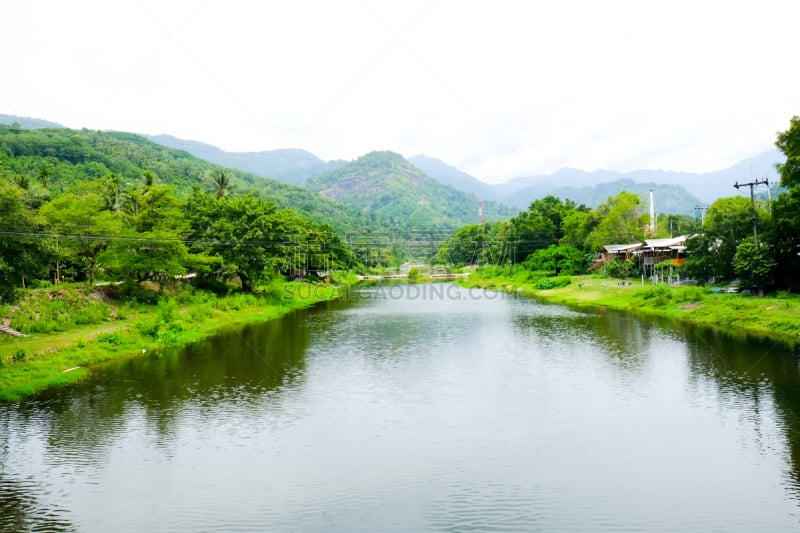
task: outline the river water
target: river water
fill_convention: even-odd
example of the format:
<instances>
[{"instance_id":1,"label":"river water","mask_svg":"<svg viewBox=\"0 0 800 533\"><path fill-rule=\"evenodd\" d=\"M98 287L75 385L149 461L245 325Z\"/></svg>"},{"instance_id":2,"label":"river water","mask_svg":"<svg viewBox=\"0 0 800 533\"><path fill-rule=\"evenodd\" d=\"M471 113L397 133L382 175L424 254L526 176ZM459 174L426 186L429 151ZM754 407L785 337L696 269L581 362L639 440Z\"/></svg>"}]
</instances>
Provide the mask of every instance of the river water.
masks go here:
<instances>
[{"instance_id":1,"label":"river water","mask_svg":"<svg viewBox=\"0 0 800 533\"><path fill-rule=\"evenodd\" d=\"M797 351L765 341L734 340L713 332L609 312L578 310L448 285L367 288L353 298L300 311L277 321L230 332L180 350L104 366L85 383L48 392L17 404L0 405L0 531L166 532L231 531L793 531L800 528L800 381Z\"/></svg>"}]
</instances>

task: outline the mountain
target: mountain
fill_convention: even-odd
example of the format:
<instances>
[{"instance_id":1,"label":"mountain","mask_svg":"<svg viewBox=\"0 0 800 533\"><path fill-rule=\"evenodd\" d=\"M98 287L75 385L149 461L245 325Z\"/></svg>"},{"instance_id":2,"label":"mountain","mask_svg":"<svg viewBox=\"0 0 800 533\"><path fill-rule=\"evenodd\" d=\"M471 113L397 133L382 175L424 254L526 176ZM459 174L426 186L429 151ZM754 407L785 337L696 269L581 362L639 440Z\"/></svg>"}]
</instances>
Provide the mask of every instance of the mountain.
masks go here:
<instances>
[{"instance_id":1,"label":"mountain","mask_svg":"<svg viewBox=\"0 0 800 533\"><path fill-rule=\"evenodd\" d=\"M649 205L649 191L653 191L655 208L657 213L696 215L695 207L703 204L699 199L689 193L682 187L675 185L666 185L658 183L638 183L628 179L621 179L616 181L600 183L592 187L563 187L552 190L549 194L564 199L571 199L577 204L581 204L594 208L604 202L610 197L625 191L636 194L641 197L645 205Z\"/></svg>"},{"instance_id":2,"label":"mountain","mask_svg":"<svg viewBox=\"0 0 800 533\"><path fill-rule=\"evenodd\" d=\"M446 185L449 185L458 190L472 194L480 198L492 200L496 200L496 191L494 186L478 179L446 163L439 159L420 154L408 159L409 162L429 176Z\"/></svg>"},{"instance_id":3,"label":"mountain","mask_svg":"<svg viewBox=\"0 0 800 533\"><path fill-rule=\"evenodd\" d=\"M508 182L496 186L496 200L521 208L527 207L532 200L550 194L561 187L571 187L577 189L584 187L593 187L600 183L629 180L639 184L648 185L654 183L664 185L673 185L682 187L691 195L707 205L719 198L733 196L739 194L733 187L734 183L766 178L777 183L779 179L774 164L785 162L785 156L776 149L771 149L722 170L702 173L681 172L660 170L639 170L623 173L603 169L590 172L569 168L561 169L552 174L514 178Z\"/></svg>"},{"instance_id":4,"label":"mountain","mask_svg":"<svg viewBox=\"0 0 800 533\"><path fill-rule=\"evenodd\" d=\"M307 187L371 216L383 217L396 227L407 227L419 230L442 229L454 229L462 225L478 222L478 198L471 194L456 190L433 179L398 154L386 150L367 154L337 170L311 177L306 183ZM512 216L514 211L493 202L484 202L483 211L485 220L496 220Z\"/></svg>"},{"instance_id":5,"label":"mountain","mask_svg":"<svg viewBox=\"0 0 800 533\"><path fill-rule=\"evenodd\" d=\"M139 135L123 132L104 132L84 130L56 129L29 130L0 125L0 151L2 163L0 173L12 177L24 177L45 202L52 193L68 191L86 181L97 179L112 173L120 175L124 184L140 183L145 170L155 173L158 182L173 187L177 196L186 197L194 187L211 189L210 174L221 167L183 151L165 147ZM311 221L329 225L339 232L361 229L368 221L365 216L355 210L307 189L232 169L232 190L234 194L252 194L273 201L281 208L293 208ZM47 184L42 183L43 170L47 177ZM372 224L383 224L381 219Z\"/></svg>"},{"instance_id":6,"label":"mountain","mask_svg":"<svg viewBox=\"0 0 800 533\"><path fill-rule=\"evenodd\" d=\"M230 168L234 168L261 176L293 184L301 184L308 178L314 175L333 170L344 165L346 161L333 161L325 162L310 152L300 149L284 149L256 152L226 152L215 146L197 141L180 139L169 135L145 136L155 142L165 146L185 151L199 158Z\"/></svg>"},{"instance_id":7,"label":"mountain","mask_svg":"<svg viewBox=\"0 0 800 533\"><path fill-rule=\"evenodd\" d=\"M52 122L40 119L28 117L24 117L13 115L0 114L0 124L12 126L10 125L18 124L20 128L27 129L58 128L63 128L62 125Z\"/></svg>"}]
</instances>

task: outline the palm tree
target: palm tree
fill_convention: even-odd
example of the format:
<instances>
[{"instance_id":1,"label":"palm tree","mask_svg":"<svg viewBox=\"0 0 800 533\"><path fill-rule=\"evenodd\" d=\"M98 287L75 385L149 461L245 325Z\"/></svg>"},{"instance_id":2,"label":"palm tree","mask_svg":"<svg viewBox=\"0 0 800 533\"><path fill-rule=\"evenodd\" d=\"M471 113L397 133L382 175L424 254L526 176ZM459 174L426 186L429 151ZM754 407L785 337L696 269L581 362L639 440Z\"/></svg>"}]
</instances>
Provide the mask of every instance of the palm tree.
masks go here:
<instances>
[{"instance_id":1,"label":"palm tree","mask_svg":"<svg viewBox=\"0 0 800 533\"><path fill-rule=\"evenodd\" d=\"M211 177L213 182L214 190L217 199L225 198L228 195L231 184L231 172L225 169L220 169L213 172Z\"/></svg>"}]
</instances>

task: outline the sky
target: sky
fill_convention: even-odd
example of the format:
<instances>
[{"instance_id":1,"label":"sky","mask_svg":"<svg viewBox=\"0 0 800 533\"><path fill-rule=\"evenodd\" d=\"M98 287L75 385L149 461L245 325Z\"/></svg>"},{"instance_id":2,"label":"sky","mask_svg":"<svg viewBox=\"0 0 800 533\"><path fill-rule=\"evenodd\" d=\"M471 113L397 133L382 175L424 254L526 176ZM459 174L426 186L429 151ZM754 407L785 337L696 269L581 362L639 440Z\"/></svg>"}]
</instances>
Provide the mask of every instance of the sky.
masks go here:
<instances>
[{"instance_id":1,"label":"sky","mask_svg":"<svg viewBox=\"0 0 800 533\"><path fill-rule=\"evenodd\" d=\"M488 1L443 0L361 1L341 0L243 1L32 1L4 4L0 49L0 113L45 119L71 127L170 135L209 143L231 152L302 148L324 159L354 159L372 150L391 150L409 157L422 153L442 160L487 182L551 173L565 166L590 171L602 168L624 172L645 168L698 172L720 170L773 147L777 132L787 129L792 116L800 114L800 74L796 33L800 4L793 1L640 0Z\"/></svg>"}]
</instances>

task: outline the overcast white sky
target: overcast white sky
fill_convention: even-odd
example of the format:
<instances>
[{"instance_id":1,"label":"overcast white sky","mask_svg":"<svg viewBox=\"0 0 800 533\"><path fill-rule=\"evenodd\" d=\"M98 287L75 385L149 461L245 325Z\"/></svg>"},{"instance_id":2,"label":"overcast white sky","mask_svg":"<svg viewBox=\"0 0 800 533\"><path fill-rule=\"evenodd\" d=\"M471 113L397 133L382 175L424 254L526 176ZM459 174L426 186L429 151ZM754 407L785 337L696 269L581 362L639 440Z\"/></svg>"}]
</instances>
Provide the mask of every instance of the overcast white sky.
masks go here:
<instances>
[{"instance_id":1,"label":"overcast white sky","mask_svg":"<svg viewBox=\"0 0 800 533\"><path fill-rule=\"evenodd\" d=\"M0 113L43 118L74 128L111 129L153 134L164 133L209 143L230 151L256 151L298 147L327 159L353 159L372 150L394 150L408 157L424 152L487 181L551 172L563 167L626 171L643 168L702 171L721 169L772 147L777 131L786 129L792 116L800 113L800 76L797 25L800 3L789 1L481 1L438 0L366 1L101 1L30 1L5 3L1 33Z\"/></svg>"}]
</instances>

